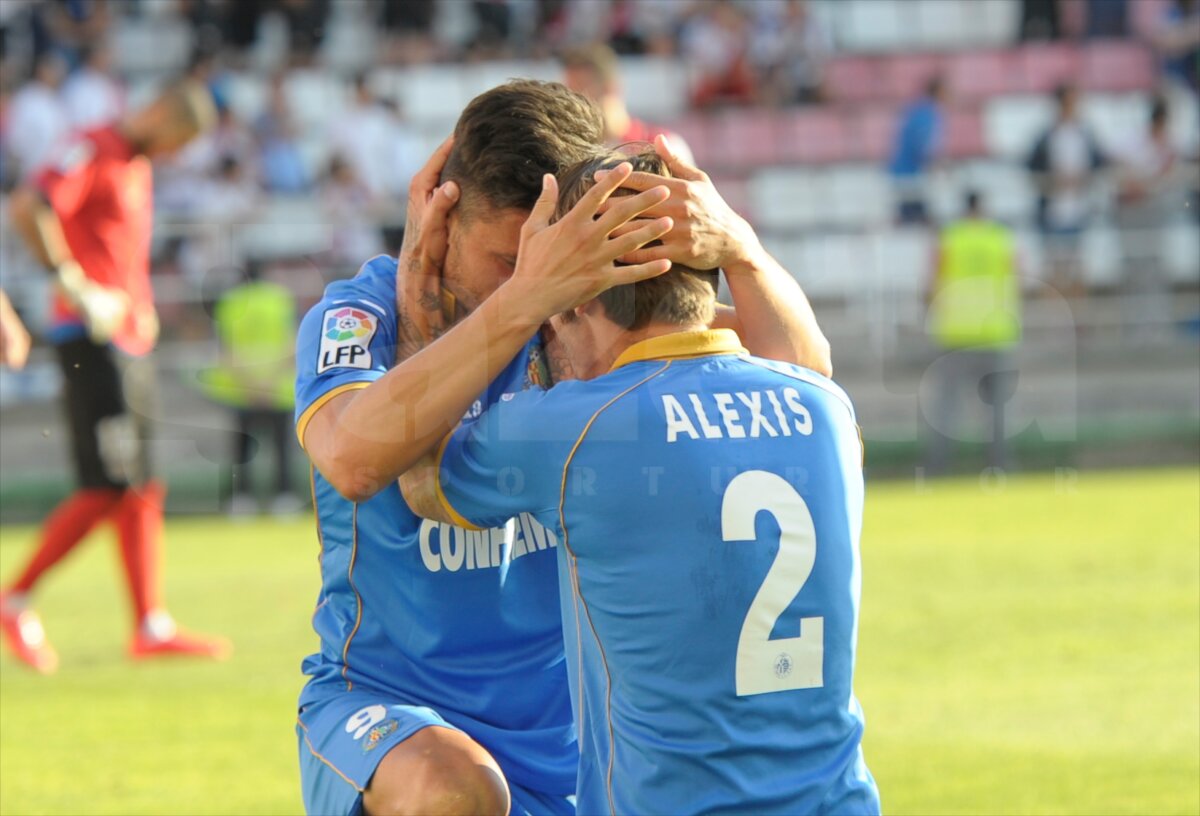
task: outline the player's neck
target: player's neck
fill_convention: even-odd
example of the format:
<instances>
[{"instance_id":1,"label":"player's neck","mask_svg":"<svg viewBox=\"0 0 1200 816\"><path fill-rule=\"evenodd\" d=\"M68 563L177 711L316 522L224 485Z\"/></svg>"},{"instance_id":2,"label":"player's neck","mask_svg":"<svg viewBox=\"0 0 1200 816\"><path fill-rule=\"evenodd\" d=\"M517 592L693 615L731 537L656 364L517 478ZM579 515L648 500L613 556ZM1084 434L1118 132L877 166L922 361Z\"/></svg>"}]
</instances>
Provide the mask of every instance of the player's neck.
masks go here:
<instances>
[{"instance_id":1,"label":"player's neck","mask_svg":"<svg viewBox=\"0 0 1200 816\"><path fill-rule=\"evenodd\" d=\"M654 338L678 333L704 330L709 328L702 324L692 324L684 325L665 323L653 323L641 329L628 331L617 329L611 343L602 343L599 347L609 349L608 354L602 356L597 362L596 371L590 376L598 376L609 371L618 358L629 348L638 343Z\"/></svg>"}]
</instances>

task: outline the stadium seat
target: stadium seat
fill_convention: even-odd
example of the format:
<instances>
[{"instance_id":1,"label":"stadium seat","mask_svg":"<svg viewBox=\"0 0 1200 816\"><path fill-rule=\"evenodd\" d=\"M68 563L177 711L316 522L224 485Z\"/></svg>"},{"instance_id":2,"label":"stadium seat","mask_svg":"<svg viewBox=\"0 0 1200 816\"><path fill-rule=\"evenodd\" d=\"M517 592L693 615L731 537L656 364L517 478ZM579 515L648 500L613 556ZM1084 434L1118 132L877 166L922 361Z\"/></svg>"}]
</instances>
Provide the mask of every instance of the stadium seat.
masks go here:
<instances>
[{"instance_id":1,"label":"stadium seat","mask_svg":"<svg viewBox=\"0 0 1200 816\"><path fill-rule=\"evenodd\" d=\"M778 157L783 162L812 163L830 163L854 158L852 136L847 120L842 114L825 108L782 113L777 133L778 143Z\"/></svg>"},{"instance_id":2,"label":"stadium seat","mask_svg":"<svg viewBox=\"0 0 1200 816\"><path fill-rule=\"evenodd\" d=\"M912 25L906 24L905 3L900 3L895 0L843 0L837 5L840 15L837 19L837 40L846 50L867 52L894 51L912 43L913 37Z\"/></svg>"},{"instance_id":3,"label":"stadium seat","mask_svg":"<svg viewBox=\"0 0 1200 816\"><path fill-rule=\"evenodd\" d=\"M1035 214L1037 199L1036 190L1028 173L1024 167L1010 163L985 160L968 162L959 166L953 175L960 193L970 188L979 191L983 197L985 210L991 216L1012 225L1027 225Z\"/></svg>"},{"instance_id":4,"label":"stadium seat","mask_svg":"<svg viewBox=\"0 0 1200 816\"><path fill-rule=\"evenodd\" d=\"M953 55L946 61L946 71L952 99L957 103L981 99L1020 90L1019 84L1015 81L1018 58L1014 52L997 50L987 50L975 52L964 52Z\"/></svg>"},{"instance_id":5,"label":"stadium seat","mask_svg":"<svg viewBox=\"0 0 1200 816\"><path fill-rule=\"evenodd\" d=\"M1084 48L1082 59L1082 70L1079 77L1081 86L1087 90L1106 91L1123 91L1146 90L1152 88L1156 80L1156 67L1149 49L1137 43L1125 41L1093 42Z\"/></svg>"},{"instance_id":6,"label":"stadium seat","mask_svg":"<svg viewBox=\"0 0 1200 816\"><path fill-rule=\"evenodd\" d=\"M1016 78L1020 81L1020 91L1029 94L1042 94L1049 93L1061 83L1078 80L1081 62L1078 50L1073 45L1057 43L1041 44L1024 45L1018 53Z\"/></svg>"},{"instance_id":7,"label":"stadium seat","mask_svg":"<svg viewBox=\"0 0 1200 816\"><path fill-rule=\"evenodd\" d=\"M324 71L296 69L287 74L284 89L291 112L299 127L325 130L345 105L348 89L340 79Z\"/></svg>"},{"instance_id":8,"label":"stadium seat","mask_svg":"<svg viewBox=\"0 0 1200 816\"><path fill-rule=\"evenodd\" d=\"M622 85L629 110L636 116L654 121L674 118L684 113L689 97L689 83L685 65L679 60L666 57L622 58L620 65Z\"/></svg>"},{"instance_id":9,"label":"stadium seat","mask_svg":"<svg viewBox=\"0 0 1200 816\"><path fill-rule=\"evenodd\" d=\"M850 114L847 126L850 138L848 142L852 147L849 154L855 159L864 161L885 162L890 157L893 143L898 125L899 109L887 106L872 106Z\"/></svg>"},{"instance_id":10,"label":"stadium seat","mask_svg":"<svg viewBox=\"0 0 1200 816\"><path fill-rule=\"evenodd\" d=\"M859 230L877 229L887 224L891 218L893 209L891 183L882 167L866 165L846 165L828 168L823 185L829 196L825 204L821 220L836 227Z\"/></svg>"},{"instance_id":11,"label":"stadium seat","mask_svg":"<svg viewBox=\"0 0 1200 816\"><path fill-rule=\"evenodd\" d=\"M169 75L183 69L193 44L193 32L190 26L180 19L164 18L160 19L146 18L142 19L123 19L120 25L113 26L111 49L115 69L123 75Z\"/></svg>"},{"instance_id":12,"label":"stadium seat","mask_svg":"<svg viewBox=\"0 0 1200 816\"><path fill-rule=\"evenodd\" d=\"M944 60L940 55L928 54L904 54L886 58L881 69L882 86L885 90L886 98L900 102L906 103L923 95L930 80L942 72Z\"/></svg>"},{"instance_id":13,"label":"stadium seat","mask_svg":"<svg viewBox=\"0 0 1200 816\"><path fill-rule=\"evenodd\" d=\"M824 79L826 92L833 101L841 103L859 103L880 98L882 94L882 84L880 78L880 61L872 58L858 57L835 57L825 66Z\"/></svg>"},{"instance_id":14,"label":"stadium seat","mask_svg":"<svg viewBox=\"0 0 1200 816\"><path fill-rule=\"evenodd\" d=\"M1164 231L1163 260L1168 274L1173 281L1194 287L1200 284L1200 234L1194 222L1185 221L1173 224Z\"/></svg>"},{"instance_id":15,"label":"stadium seat","mask_svg":"<svg viewBox=\"0 0 1200 816\"><path fill-rule=\"evenodd\" d=\"M1132 138L1144 131L1148 121L1149 103L1143 94L1095 94L1082 97L1082 115L1095 134L1103 149L1110 153L1120 151Z\"/></svg>"},{"instance_id":16,"label":"stadium seat","mask_svg":"<svg viewBox=\"0 0 1200 816\"><path fill-rule=\"evenodd\" d=\"M418 126L424 126L456 120L465 102L469 97L464 86L462 72L442 66L427 65L401 69L385 69L377 71L380 91L399 100L406 118Z\"/></svg>"},{"instance_id":17,"label":"stadium seat","mask_svg":"<svg viewBox=\"0 0 1200 816\"><path fill-rule=\"evenodd\" d=\"M821 172L795 167L782 168L763 168L752 175L747 186L751 209L756 216L755 226L768 230L775 230L786 233L799 231L820 223L828 203L828 195Z\"/></svg>"},{"instance_id":18,"label":"stadium seat","mask_svg":"<svg viewBox=\"0 0 1200 816\"><path fill-rule=\"evenodd\" d=\"M729 169L747 169L777 163L776 151L777 139L777 118L774 111L749 109L728 111L714 115L714 141L707 146L707 154L711 159L714 167Z\"/></svg>"},{"instance_id":19,"label":"stadium seat","mask_svg":"<svg viewBox=\"0 0 1200 816\"><path fill-rule=\"evenodd\" d=\"M1122 248L1119 233L1109 225L1101 224L1089 229L1084 236L1081 250L1085 281L1090 286L1116 286L1122 282Z\"/></svg>"},{"instance_id":20,"label":"stadium seat","mask_svg":"<svg viewBox=\"0 0 1200 816\"><path fill-rule=\"evenodd\" d=\"M981 156L987 152L985 143L983 121L980 111L976 109L951 109L947 117L946 131L946 156L957 159Z\"/></svg>"},{"instance_id":21,"label":"stadium seat","mask_svg":"<svg viewBox=\"0 0 1200 816\"><path fill-rule=\"evenodd\" d=\"M974 13L961 3L947 3L942 0L911 0L905 5L906 21L916 33L922 47L943 51L957 50L973 42L978 29L973 24Z\"/></svg>"}]
</instances>

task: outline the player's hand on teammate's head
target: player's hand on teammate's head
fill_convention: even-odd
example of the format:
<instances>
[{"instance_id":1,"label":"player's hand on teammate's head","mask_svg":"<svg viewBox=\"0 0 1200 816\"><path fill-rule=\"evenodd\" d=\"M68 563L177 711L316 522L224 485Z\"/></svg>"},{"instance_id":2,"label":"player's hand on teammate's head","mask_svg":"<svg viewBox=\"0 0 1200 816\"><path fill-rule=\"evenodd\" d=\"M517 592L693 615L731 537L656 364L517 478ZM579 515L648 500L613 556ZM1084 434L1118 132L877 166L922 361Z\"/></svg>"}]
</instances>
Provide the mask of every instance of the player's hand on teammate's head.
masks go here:
<instances>
[{"instance_id":1,"label":"player's hand on teammate's head","mask_svg":"<svg viewBox=\"0 0 1200 816\"><path fill-rule=\"evenodd\" d=\"M617 259L666 234L674 223L667 216L644 221L636 228L621 235L613 235L614 231L667 199L670 191L660 185L653 185L636 195L621 197L601 212L601 207L632 173L632 165L622 162L605 179L597 182L567 213L551 225L558 199L558 186L553 174L544 176L542 192L521 232L520 247L511 283L523 293L525 304L538 313L537 322L586 302L613 286L636 282L662 274L671 268L670 261L661 259L625 266L615 265Z\"/></svg>"},{"instance_id":2,"label":"player's hand on teammate's head","mask_svg":"<svg viewBox=\"0 0 1200 816\"><path fill-rule=\"evenodd\" d=\"M643 217L672 217L674 224L672 230L663 236L661 245L637 250L622 257L620 261L637 264L664 258L699 271L726 267L749 254L759 242L751 226L726 203L706 173L687 163L676 154L665 136L659 135L655 140L655 149L672 173L673 178L666 178L650 173L633 173L622 186L635 191L647 190L654 186L664 185L672 191L668 200L644 213ZM604 178L609 171L601 170L595 175L598 180ZM637 221L621 229L634 230Z\"/></svg>"},{"instance_id":3,"label":"player's hand on teammate's head","mask_svg":"<svg viewBox=\"0 0 1200 816\"><path fill-rule=\"evenodd\" d=\"M414 176L410 185L405 232L398 262L397 285L397 303L399 322L398 361L407 358L435 340L446 328L453 315L453 306L446 308L446 298L441 287L442 271L448 248L448 215L459 199L459 187L453 180L439 185L440 176L453 144L452 135L442 143L422 169Z\"/></svg>"}]
</instances>

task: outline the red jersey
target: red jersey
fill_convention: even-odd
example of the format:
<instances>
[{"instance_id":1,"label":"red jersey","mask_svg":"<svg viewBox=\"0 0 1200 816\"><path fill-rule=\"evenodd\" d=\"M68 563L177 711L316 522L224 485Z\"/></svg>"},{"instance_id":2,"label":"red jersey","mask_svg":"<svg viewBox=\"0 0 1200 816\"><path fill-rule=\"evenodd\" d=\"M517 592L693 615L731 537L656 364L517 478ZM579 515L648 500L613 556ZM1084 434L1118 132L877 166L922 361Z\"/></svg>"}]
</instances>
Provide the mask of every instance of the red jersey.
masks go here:
<instances>
[{"instance_id":1,"label":"red jersey","mask_svg":"<svg viewBox=\"0 0 1200 816\"><path fill-rule=\"evenodd\" d=\"M61 221L68 246L90 280L121 291L129 297L131 307L125 322L112 337L115 345L129 354L144 354L153 347L155 336L146 315L154 308L149 274L153 211L152 167L148 158L135 153L128 141L112 126L84 132L71 140L36 176L36 183ZM52 310L55 324L81 323L78 313L57 293Z\"/></svg>"}]
</instances>

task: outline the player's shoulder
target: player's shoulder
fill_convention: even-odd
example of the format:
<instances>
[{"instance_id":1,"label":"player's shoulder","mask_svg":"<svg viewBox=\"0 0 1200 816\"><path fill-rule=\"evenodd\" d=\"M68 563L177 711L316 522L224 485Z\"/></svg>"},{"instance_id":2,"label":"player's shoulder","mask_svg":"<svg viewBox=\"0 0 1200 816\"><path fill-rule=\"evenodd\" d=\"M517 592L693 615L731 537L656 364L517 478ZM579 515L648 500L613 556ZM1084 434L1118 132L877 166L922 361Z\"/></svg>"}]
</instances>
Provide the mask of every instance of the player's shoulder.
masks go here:
<instances>
[{"instance_id":1,"label":"player's shoulder","mask_svg":"<svg viewBox=\"0 0 1200 816\"><path fill-rule=\"evenodd\" d=\"M795 364L748 355L743 355L738 358L739 368L743 376L791 383L802 392L820 395L845 408L849 413L851 418L857 421L853 402L845 390L832 379L815 371Z\"/></svg>"},{"instance_id":2,"label":"player's shoulder","mask_svg":"<svg viewBox=\"0 0 1200 816\"><path fill-rule=\"evenodd\" d=\"M354 305L368 310L383 318L395 315L397 259L386 255L378 255L364 263L354 277L332 282L326 288L318 307L328 308L341 305Z\"/></svg>"}]
</instances>

